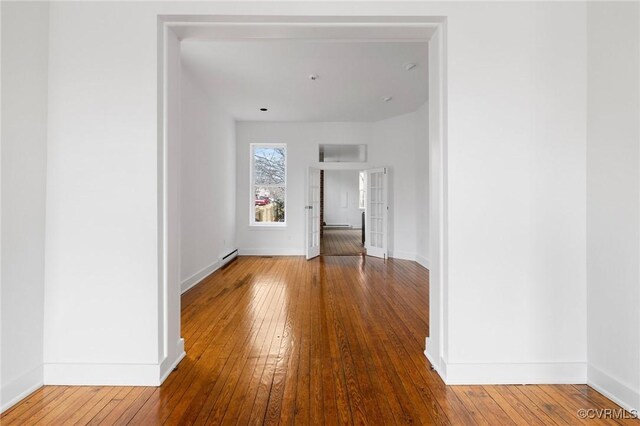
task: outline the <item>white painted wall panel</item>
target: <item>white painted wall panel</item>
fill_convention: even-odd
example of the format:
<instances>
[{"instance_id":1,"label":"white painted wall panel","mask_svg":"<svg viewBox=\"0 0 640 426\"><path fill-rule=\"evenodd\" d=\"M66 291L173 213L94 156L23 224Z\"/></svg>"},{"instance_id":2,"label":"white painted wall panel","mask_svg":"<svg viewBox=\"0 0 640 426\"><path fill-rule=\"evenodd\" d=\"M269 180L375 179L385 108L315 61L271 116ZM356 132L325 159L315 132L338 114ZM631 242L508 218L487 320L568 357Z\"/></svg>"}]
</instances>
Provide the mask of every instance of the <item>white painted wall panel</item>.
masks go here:
<instances>
[{"instance_id":1,"label":"white painted wall panel","mask_svg":"<svg viewBox=\"0 0 640 426\"><path fill-rule=\"evenodd\" d=\"M609 4L594 2L588 4L588 128L587 151L587 247L588 345L589 383L628 408L640 409L640 153L640 8L637 2Z\"/></svg>"},{"instance_id":2,"label":"white painted wall panel","mask_svg":"<svg viewBox=\"0 0 640 426\"><path fill-rule=\"evenodd\" d=\"M199 86L188 69L183 66L182 70L181 103L181 127L180 154L181 170L180 174L181 278L183 291L219 266L223 257L235 248L236 195L235 122L205 89Z\"/></svg>"},{"instance_id":3,"label":"white painted wall panel","mask_svg":"<svg viewBox=\"0 0 640 426\"><path fill-rule=\"evenodd\" d=\"M48 18L49 5L41 2L20 3L15 2L1 2L2 51L1 154L1 235L2 257L1 263L0 370L0 412L42 384L44 283L47 110Z\"/></svg>"},{"instance_id":4,"label":"white painted wall panel","mask_svg":"<svg viewBox=\"0 0 640 426\"><path fill-rule=\"evenodd\" d=\"M324 175L324 221L329 225L346 225L356 228L361 228L362 224L361 215L362 209L359 208L359 170L327 170Z\"/></svg>"}]
</instances>

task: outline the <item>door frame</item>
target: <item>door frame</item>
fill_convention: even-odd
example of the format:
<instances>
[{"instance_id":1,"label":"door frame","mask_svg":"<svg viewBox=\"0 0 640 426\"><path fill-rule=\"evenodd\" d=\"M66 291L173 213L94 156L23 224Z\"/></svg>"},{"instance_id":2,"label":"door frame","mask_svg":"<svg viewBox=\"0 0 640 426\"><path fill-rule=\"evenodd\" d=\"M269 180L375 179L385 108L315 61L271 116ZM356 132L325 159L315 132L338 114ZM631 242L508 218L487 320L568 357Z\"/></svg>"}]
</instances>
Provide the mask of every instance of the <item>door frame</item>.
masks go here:
<instances>
[{"instance_id":1,"label":"door frame","mask_svg":"<svg viewBox=\"0 0 640 426\"><path fill-rule=\"evenodd\" d=\"M325 172L325 177L327 171L355 171L360 172L383 168L389 173L390 169L387 165L375 165L375 166L368 162L364 162L358 163L354 162L336 163L321 163L319 162L310 167L318 169ZM386 235L387 241L390 236L388 220L387 217L386 230ZM387 205L388 209L393 209L387 198ZM387 253L384 258L388 258L388 248ZM305 232L306 230L306 220L305 222ZM390 190L387 186L387 192ZM364 247L366 250L366 242ZM386 245L388 246L388 240ZM388 217L388 212L386 214Z\"/></svg>"},{"instance_id":2,"label":"door frame","mask_svg":"<svg viewBox=\"0 0 640 426\"><path fill-rule=\"evenodd\" d=\"M372 168L368 162L358 162L328 163L318 162L308 166L310 167L318 169L321 171L325 172L325 177L327 171L363 171ZM306 217L303 226L306 233ZM323 191L325 187L321 186L321 191ZM305 200L308 195L309 194L305 194ZM322 240L322 231L320 237ZM307 191L307 188L304 189ZM323 196L321 193L321 197Z\"/></svg>"},{"instance_id":3,"label":"door frame","mask_svg":"<svg viewBox=\"0 0 640 426\"><path fill-rule=\"evenodd\" d=\"M446 373L443 369L448 353L448 240L447 97L447 35L446 18L435 16L317 16L162 15L158 17L158 134L157 147L158 253L158 362L161 366L161 381L165 379L171 370L184 356L184 344L180 332L179 222L176 217L179 197L176 173L170 168L179 147L179 132L174 131L179 124L179 113L173 105L176 101L176 60L179 64L179 39L197 34L202 38L207 31L211 40L247 38L256 39L314 39L335 40L394 41L403 40L428 42L429 118L429 229L429 271L429 335L426 339L425 355L446 383Z\"/></svg>"}]
</instances>

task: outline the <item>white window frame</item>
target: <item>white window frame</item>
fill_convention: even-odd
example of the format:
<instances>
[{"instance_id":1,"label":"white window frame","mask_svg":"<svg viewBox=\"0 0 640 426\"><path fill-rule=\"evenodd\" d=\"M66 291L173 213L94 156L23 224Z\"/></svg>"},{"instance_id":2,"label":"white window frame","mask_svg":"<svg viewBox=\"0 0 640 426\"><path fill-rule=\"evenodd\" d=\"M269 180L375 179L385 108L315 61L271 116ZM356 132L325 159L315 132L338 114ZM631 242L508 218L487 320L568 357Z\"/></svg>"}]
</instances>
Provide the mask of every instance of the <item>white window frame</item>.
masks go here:
<instances>
[{"instance_id":1,"label":"white window frame","mask_svg":"<svg viewBox=\"0 0 640 426\"><path fill-rule=\"evenodd\" d=\"M251 143L249 155L250 169L249 212L249 227L268 228L284 228L287 226L288 214L288 152L286 143ZM254 165L254 153L256 148L284 148L285 164L284 195L284 210L285 222L255 222L255 200Z\"/></svg>"}]
</instances>

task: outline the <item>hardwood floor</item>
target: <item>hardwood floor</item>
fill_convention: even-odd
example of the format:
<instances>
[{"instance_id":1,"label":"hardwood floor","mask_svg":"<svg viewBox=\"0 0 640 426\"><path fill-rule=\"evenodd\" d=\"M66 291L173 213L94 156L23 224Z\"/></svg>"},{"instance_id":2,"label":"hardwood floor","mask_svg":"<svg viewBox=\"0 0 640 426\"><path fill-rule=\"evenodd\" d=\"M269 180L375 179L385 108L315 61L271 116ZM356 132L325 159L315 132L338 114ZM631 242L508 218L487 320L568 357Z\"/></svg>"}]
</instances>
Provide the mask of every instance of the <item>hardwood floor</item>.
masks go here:
<instances>
[{"instance_id":1,"label":"hardwood floor","mask_svg":"<svg viewBox=\"0 0 640 426\"><path fill-rule=\"evenodd\" d=\"M587 386L445 386L423 355L423 347L428 328L428 271L413 262L352 256L332 256L306 261L301 257L243 257L182 296L182 329L188 355L160 388L128 387L79 387L45 386L1 416L2 425L25 424L133 424L329 424L479 424L484 425L519 424L583 424L576 414L579 408L617 408L614 404ZM592 424L621 424L633 421L588 421Z\"/></svg>"},{"instance_id":2,"label":"hardwood floor","mask_svg":"<svg viewBox=\"0 0 640 426\"><path fill-rule=\"evenodd\" d=\"M321 254L326 256L331 255L360 255L365 253L365 250L361 243L362 239L361 230L355 229L337 229L325 228L323 234L321 241Z\"/></svg>"}]
</instances>

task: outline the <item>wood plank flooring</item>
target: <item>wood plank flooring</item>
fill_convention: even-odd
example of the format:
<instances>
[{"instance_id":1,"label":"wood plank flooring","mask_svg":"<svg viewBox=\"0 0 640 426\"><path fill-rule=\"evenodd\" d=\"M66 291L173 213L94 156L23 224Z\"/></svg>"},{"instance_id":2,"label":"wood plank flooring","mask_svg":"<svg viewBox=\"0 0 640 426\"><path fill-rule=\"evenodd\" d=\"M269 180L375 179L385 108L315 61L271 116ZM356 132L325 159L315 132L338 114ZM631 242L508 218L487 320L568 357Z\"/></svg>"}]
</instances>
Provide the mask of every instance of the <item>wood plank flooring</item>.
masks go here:
<instances>
[{"instance_id":1,"label":"wood plank flooring","mask_svg":"<svg viewBox=\"0 0 640 426\"><path fill-rule=\"evenodd\" d=\"M490 425L513 424L631 424L632 420L580 420L575 413L581 408L618 408L614 404L587 386L445 386L423 355L424 339L428 331L428 272L414 262L351 256L330 256L307 261L300 257L242 257L228 267L215 273L182 297L182 333L185 338L187 356L161 387L82 387L48 386L42 388L0 417L2 425L29 424L55 425L254 424L473 424Z\"/></svg>"},{"instance_id":2,"label":"wood plank flooring","mask_svg":"<svg viewBox=\"0 0 640 426\"><path fill-rule=\"evenodd\" d=\"M355 229L338 229L324 228L323 235L321 241L321 254L326 256L331 255L360 255L365 253L365 250L361 243L362 239L361 230Z\"/></svg>"}]
</instances>

